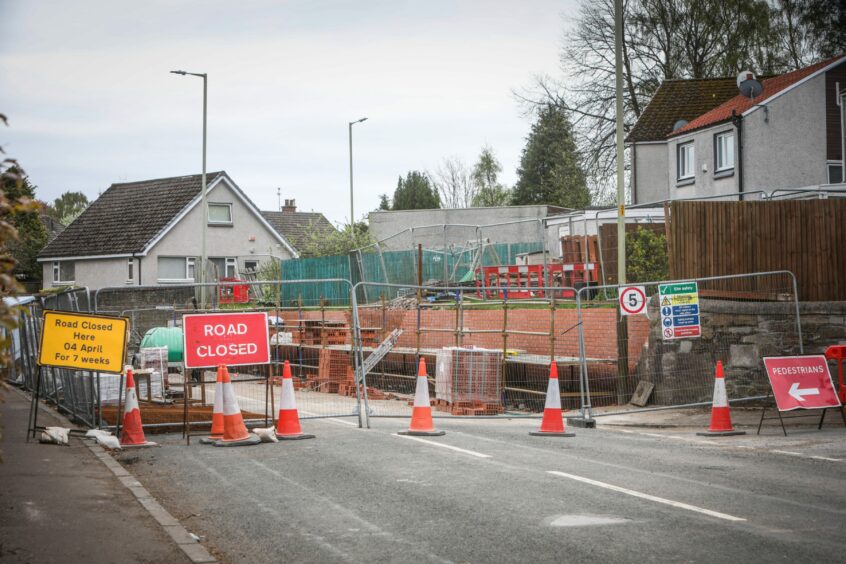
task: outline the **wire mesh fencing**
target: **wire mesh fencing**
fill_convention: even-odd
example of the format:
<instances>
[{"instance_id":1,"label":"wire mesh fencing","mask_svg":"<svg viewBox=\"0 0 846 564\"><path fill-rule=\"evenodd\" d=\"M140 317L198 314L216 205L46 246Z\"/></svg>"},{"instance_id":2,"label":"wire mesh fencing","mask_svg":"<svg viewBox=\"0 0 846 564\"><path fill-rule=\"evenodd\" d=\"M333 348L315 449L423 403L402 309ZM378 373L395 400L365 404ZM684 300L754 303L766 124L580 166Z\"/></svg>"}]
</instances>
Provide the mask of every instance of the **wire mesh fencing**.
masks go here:
<instances>
[{"instance_id":1,"label":"wire mesh fencing","mask_svg":"<svg viewBox=\"0 0 846 564\"><path fill-rule=\"evenodd\" d=\"M328 361L334 355L350 355L354 333L350 301L351 283L344 279L321 279L317 280L232 282L145 287L102 288L95 292L94 302L99 313L109 313L129 317L131 326L130 351L137 354L154 347L170 347L167 373L162 388L164 392L157 404L146 410L142 396L142 411L145 425L174 425L178 422L197 426L209 424L214 403L216 372L212 369L185 369L183 362L181 328L183 314L211 313L266 312L268 319L270 342L270 365L230 367L229 373L240 405L247 421L272 421L277 415L285 362L289 364L294 382L295 396L301 418L328 417L355 417L360 413L356 387L353 382L352 363L348 362L349 370L337 371Z\"/></svg>"},{"instance_id":2,"label":"wire mesh fencing","mask_svg":"<svg viewBox=\"0 0 846 564\"><path fill-rule=\"evenodd\" d=\"M620 286L612 285L581 289L578 294L583 346L581 369L587 387L586 410L589 415L592 407L621 406L615 411L667 406L710 405L712 398L716 366L719 361L724 368L729 401L765 399L770 389L761 359L765 357L803 353L801 324L795 280L791 272L782 271L669 282L640 284L646 302L640 314L622 315L619 305Z\"/></svg>"},{"instance_id":3,"label":"wire mesh fencing","mask_svg":"<svg viewBox=\"0 0 846 564\"><path fill-rule=\"evenodd\" d=\"M355 301L359 335L355 352L356 367L367 367L363 380L362 391L368 415L375 417L410 416L420 360L426 367L434 416L537 416L543 411L552 359L557 363L561 384L562 403L568 410L580 407L580 371L575 292L573 288L534 286L530 288L509 286L504 279L497 292L487 292L473 286L403 286L391 284L357 284L355 295L361 297L360 289L367 285L368 302ZM385 340L395 341L389 349L379 347ZM527 297L517 299L509 297L512 291ZM399 338L391 339L400 330Z\"/></svg>"}]
</instances>

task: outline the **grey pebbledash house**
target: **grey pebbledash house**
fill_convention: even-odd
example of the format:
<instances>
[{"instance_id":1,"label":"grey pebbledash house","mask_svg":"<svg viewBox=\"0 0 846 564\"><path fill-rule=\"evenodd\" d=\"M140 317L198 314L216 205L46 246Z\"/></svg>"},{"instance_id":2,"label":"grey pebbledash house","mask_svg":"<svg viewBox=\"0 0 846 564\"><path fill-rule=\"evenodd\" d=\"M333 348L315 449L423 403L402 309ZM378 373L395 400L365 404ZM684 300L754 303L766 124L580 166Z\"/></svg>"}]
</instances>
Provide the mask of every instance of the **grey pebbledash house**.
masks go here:
<instances>
[{"instance_id":1,"label":"grey pebbledash house","mask_svg":"<svg viewBox=\"0 0 846 564\"><path fill-rule=\"evenodd\" d=\"M739 199L758 199L763 191L787 190L843 183L846 112L846 54L795 71L772 77L761 77L763 92L752 100L738 93L735 79L664 81L626 139L632 150L632 191L635 204L673 199L733 195Z\"/></svg>"},{"instance_id":2,"label":"grey pebbledash house","mask_svg":"<svg viewBox=\"0 0 846 564\"><path fill-rule=\"evenodd\" d=\"M43 263L44 288L72 285L94 288L128 285L149 285L190 282L199 278L198 265L201 254L201 175L187 176L114 184L38 254L38 261ZM288 240L269 223L255 205L224 171L207 174L207 248L209 277L232 277L273 257L279 259L297 258L298 253Z\"/></svg>"}]
</instances>

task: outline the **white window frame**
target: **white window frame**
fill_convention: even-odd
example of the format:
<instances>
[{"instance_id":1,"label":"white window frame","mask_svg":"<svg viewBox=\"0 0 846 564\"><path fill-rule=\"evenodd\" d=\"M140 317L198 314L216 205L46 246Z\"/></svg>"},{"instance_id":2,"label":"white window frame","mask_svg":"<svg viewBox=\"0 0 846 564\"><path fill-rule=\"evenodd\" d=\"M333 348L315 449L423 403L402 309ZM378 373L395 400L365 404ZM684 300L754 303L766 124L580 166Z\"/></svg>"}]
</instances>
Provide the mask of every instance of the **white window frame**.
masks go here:
<instances>
[{"instance_id":1,"label":"white window frame","mask_svg":"<svg viewBox=\"0 0 846 564\"><path fill-rule=\"evenodd\" d=\"M232 212L232 203L216 202L210 203L207 204L208 208L207 214L208 224L211 225L233 225ZM229 221L219 221L211 219L211 210L213 206L226 207L228 210Z\"/></svg>"},{"instance_id":2,"label":"white window frame","mask_svg":"<svg viewBox=\"0 0 846 564\"><path fill-rule=\"evenodd\" d=\"M134 260L133 258L129 258L127 262L127 282L133 282L134 280Z\"/></svg>"},{"instance_id":3,"label":"white window frame","mask_svg":"<svg viewBox=\"0 0 846 564\"><path fill-rule=\"evenodd\" d=\"M238 270L237 263L237 258L228 257L225 258L224 277L230 278L229 277L233 278L237 277ZM231 269L231 275L230 272L230 267Z\"/></svg>"},{"instance_id":4,"label":"white window frame","mask_svg":"<svg viewBox=\"0 0 846 564\"><path fill-rule=\"evenodd\" d=\"M733 131L724 131L714 135L714 174L735 170L735 145L734 141L735 137ZM721 144L721 140L731 138L731 152L725 152L724 157L730 157L731 161L730 165L720 165L721 150L726 144Z\"/></svg>"},{"instance_id":5,"label":"white window frame","mask_svg":"<svg viewBox=\"0 0 846 564\"><path fill-rule=\"evenodd\" d=\"M837 184L846 183L846 176L844 176L844 172L843 161L839 160L828 160L826 166L826 180L828 184ZM831 171L832 167L839 167L841 170L841 181L838 183L833 182L831 176Z\"/></svg>"},{"instance_id":6,"label":"white window frame","mask_svg":"<svg viewBox=\"0 0 846 564\"><path fill-rule=\"evenodd\" d=\"M692 140L683 143L679 143L676 148L677 177L677 181L681 182L695 180L695 152L694 143ZM689 149L690 153L689 163L690 165L690 171L686 170L684 175L682 174L683 166L683 161L685 164L688 160L682 158L683 154Z\"/></svg>"},{"instance_id":7,"label":"white window frame","mask_svg":"<svg viewBox=\"0 0 846 564\"><path fill-rule=\"evenodd\" d=\"M193 282L195 279L195 275L196 257L167 256L157 257L160 258L184 259L185 269L185 278L164 278L158 277L156 282L163 283L180 283Z\"/></svg>"},{"instance_id":8,"label":"white window frame","mask_svg":"<svg viewBox=\"0 0 846 564\"><path fill-rule=\"evenodd\" d=\"M53 283L59 285L73 285L75 282L75 280L62 280L61 277L61 263L66 262L73 263L73 261L53 261L52 265L53 271ZM74 279L75 279L75 263L74 265Z\"/></svg>"}]
</instances>

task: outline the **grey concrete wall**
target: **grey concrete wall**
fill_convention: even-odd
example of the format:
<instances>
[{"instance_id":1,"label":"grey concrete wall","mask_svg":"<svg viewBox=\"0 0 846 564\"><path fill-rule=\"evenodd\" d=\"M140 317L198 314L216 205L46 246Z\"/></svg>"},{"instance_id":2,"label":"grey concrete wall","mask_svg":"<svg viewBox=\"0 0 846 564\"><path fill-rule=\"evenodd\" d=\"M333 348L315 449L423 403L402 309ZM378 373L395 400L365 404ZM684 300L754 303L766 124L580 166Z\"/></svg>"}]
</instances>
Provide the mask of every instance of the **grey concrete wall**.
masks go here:
<instances>
[{"instance_id":1,"label":"grey concrete wall","mask_svg":"<svg viewBox=\"0 0 846 564\"><path fill-rule=\"evenodd\" d=\"M722 173L715 175L714 150L714 135L718 133L733 131L735 126L728 123L671 139L667 146L667 160L666 177L668 182L671 199L711 196L723 194L731 194L737 192L737 140L735 136L735 173L727 176ZM690 141L694 141L695 175L693 184L681 185L677 179L677 147Z\"/></svg>"},{"instance_id":2,"label":"grey concrete wall","mask_svg":"<svg viewBox=\"0 0 846 564\"><path fill-rule=\"evenodd\" d=\"M75 275L75 286L86 286L92 289L107 286L117 286L137 284L137 260L134 282L127 282L127 258L80 260L74 261ZM52 261L42 263L43 271L43 288L49 288L66 284L53 284L53 278Z\"/></svg>"},{"instance_id":3,"label":"grey concrete wall","mask_svg":"<svg viewBox=\"0 0 846 564\"><path fill-rule=\"evenodd\" d=\"M636 204L653 202L670 199L670 187L666 173L668 166L667 142L666 143L637 144L636 151L636 161L634 170L636 185Z\"/></svg>"},{"instance_id":4,"label":"grey concrete wall","mask_svg":"<svg viewBox=\"0 0 846 564\"><path fill-rule=\"evenodd\" d=\"M473 226L540 218L563 213L564 209L540 206L517 206L490 208L446 209L394 211L378 211L369 213L370 230L376 240L391 238L383 243L383 250L406 250L417 244L422 244L427 248L442 248L444 244L444 230L440 227L429 229L422 228L428 225L463 224L469 227L450 227L446 233L447 245L454 244L460 249L469 239L475 239L476 234ZM547 238L553 245L557 233L549 234L539 233L537 222L528 221L524 223L485 228L482 233L482 238L487 238L496 243L533 243ZM409 233L393 237L410 228L415 228L413 236Z\"/></svg>"},{"instance_id":5,"label":"grey concrete wall","mask_svg":"<svg viewBox=\"0 0 846 564\"><path fill-rule=\"evenodd\" d=\"M819 75L806 83L786 93L768 104L768 122L762 107L744 119L744 189L748 191L760 189L769 191L782 188L794 188L827 183L825 104L825 75Z\"/></svg>"},{"instance_id":6,"label":"grey concrete wall","mask_svg":"<svg viewBox=\"0 0 846 564\"><path fill-rule=\"evenodd\" d=\"M743 118L743 192L804 187L827 183L825 107L825 76L821 75L767 103L768 112L760 108ZM737 137L735 137L735 172L729 176L714 174L714 135L726 131L737 131L731 123L724 123L716 126L671 139L666 148L667 164L665 169L671 198L701 197L736 193L739 189L739 161ZM677 146L692 140L695 144L695 180L694 184L680 185L676 178Z\"/></svg>"},{"instance_id":7,"label":"grey concrete wall","mask_svg":"<svg viewBox=\"0 0 846 564\"><path fill-rule=\"evenodd\" d=\"M239 268L243 268L243 261L253 255L260 261L266 260L269 253L283 259L291 258L290 252L278 242L270 229L266 228L227 185L220 183L208 194L208 203L232 203L232 226L217 226L209 225L207 229L207 252L209 257L239 257ZM142 273L142 284L149 285L158 284L158 256L197 256L201 255L200 230L201 206L195 206L159 243L154 246L143 260Z\"/></svg>"}]
</instances>

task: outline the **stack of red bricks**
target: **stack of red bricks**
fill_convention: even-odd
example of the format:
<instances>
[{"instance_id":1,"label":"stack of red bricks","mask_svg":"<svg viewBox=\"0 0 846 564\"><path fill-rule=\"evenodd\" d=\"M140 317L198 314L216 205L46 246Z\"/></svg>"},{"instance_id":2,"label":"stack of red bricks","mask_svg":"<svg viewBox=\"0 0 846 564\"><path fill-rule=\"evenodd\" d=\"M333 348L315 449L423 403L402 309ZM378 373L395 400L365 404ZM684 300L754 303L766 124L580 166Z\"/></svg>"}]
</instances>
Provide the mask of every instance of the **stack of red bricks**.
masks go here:
<instances>
[{"instance_id":1,"label":"stack of red bricks","mask_svg":"<svg viewBox=\"0 0 846 564\"><path fill-rule=\"evenodd\" d=\"M450 403L445 400L436 399L431 402L434 410L451 413L453 415L466 415L475 416L496 415L504 413L504 407L499 403L477 401L459 401Z\"/></svg>"},{"instance_id":2,"label":"stack of red bricks","mask_svg":"<svg viewBox=\"0 0 846 564\"><path fill-rule=\"evenodd\" d=\"M341 384L348 384L354 381L349 375L351 369L349 352L341 350L324 349L320 351L319 362L319 372L316 381L318 391L329 393L338 393Z\"/></svg>"},{"instance_id":3,"label":"stack of red bricks","mask_svg":"<svg viewBox=\"0 0 846 564\"><path fill-rule=\"evenodd\" d=\"M487 349L448 347L438 352L436 371L436 399L432 405L436 410L448 412L454 415L495 415L505 412L500 400L502 389L502 357L500 351Z\"/></svg>"}]
</instances>

